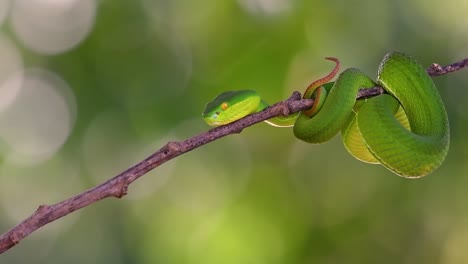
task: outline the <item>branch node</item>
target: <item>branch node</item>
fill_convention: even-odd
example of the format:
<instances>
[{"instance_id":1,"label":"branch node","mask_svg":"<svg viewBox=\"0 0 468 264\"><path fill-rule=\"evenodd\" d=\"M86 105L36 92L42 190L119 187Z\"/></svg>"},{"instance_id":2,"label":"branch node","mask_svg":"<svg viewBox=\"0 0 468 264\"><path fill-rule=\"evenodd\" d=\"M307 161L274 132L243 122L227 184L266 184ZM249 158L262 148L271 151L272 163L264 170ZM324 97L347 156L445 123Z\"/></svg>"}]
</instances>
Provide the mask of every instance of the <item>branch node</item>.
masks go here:
<instances>
[{"instance_id":1,"label":"branch node","mask_svg":"<svg viewBox=\"0 0 468 264\"><path fill-rule=\"evenodd\" d=\"M120 188L119 188L117 192L115 192L113 196L120 199L121 198L126 195L127 195L128 191L128 186L130 185L126 182L124 182Z\"/></svg>"},{"instance_id":2,"label":"branch node","mask_svg":"<svg viewBox=\"0 0 468 264\"><path fill-rule=\"evenodd\" d=\"M285 103L283 104L281 104L280 107L281 113L283 116L287 116L290 115L291 109L289 104Z\"/></svg>"},{"instance_id":3,"label":"branch node","mask_svg":"<svg viewBox=\"0 0 468 264\"><path fill-rule=\"evenodd\" d=\"M48 205L39 205L36 211L37 214L41 214L47 211L49 207Z\"/></svg>"},{"instance_id":4,"label":"branch node","mask_svg":"<svg viewBox=\"0 0 468 264\"><path fill-rule=\"evenodd\" d=\"M18 235L18 233L11 233L8 237L8 238L14 245L18 244L21 240L21 239Z\"/></svg>"},{"instance_id":5,"label":"branch node","mask_svg":"<svg viewBox=\"0 0 468 264\"><path fill-rule=\"evenodd\" d=\"M437 72L443 72L443 69L441 65L437 63L432 63L430 67L431 69Z\"/></svg>"},{"instance_id":6,"label":"branch node","mask_svg":"<svg viewBox=\"0 0 468 264\"><path fill-rule=\"evenodd\" d=\"M289 101L296 101L301 99L302 97L301 93L297 91L293 91L292 95L286 100Z\"/></svg>"},{"instance_id":7,"label":"branch node","mask_svg":"<svg viewBox=\"0 0 468 264\"><path fill-rule=\"evenodd\" d=\"M288 116L295 112L293 108L291 103L295 101L298 101L302 99L302 97L301 93L297 91L293 91L292 95L287 99L279 105L281 112L282 116Z\"/></svg>"},{"instance_id":8,"label":"branch node","mask_svg":"<svg viewBox=\"0 0 468 264\"><path fill-rule=\"evenodd\" d=\"M179 143L180 142L168 142L166 146L167 146L167 148L170 152L177 153L181 151L181 147Z\"/></svg>"},{"instance_id":9,"label":"branch node","mask_svg":"<svg viewBox=\"0 0 468 264\"><path fill-rule=\"evenodd\" d=\"M111 195L112 196L120 199L121 198L126 195L127 195L128 191L128 188L131 183L131 181L128 177L124 177L120 179L116 185L112 188L110 193Z\"/></svg>"}]
</instances>

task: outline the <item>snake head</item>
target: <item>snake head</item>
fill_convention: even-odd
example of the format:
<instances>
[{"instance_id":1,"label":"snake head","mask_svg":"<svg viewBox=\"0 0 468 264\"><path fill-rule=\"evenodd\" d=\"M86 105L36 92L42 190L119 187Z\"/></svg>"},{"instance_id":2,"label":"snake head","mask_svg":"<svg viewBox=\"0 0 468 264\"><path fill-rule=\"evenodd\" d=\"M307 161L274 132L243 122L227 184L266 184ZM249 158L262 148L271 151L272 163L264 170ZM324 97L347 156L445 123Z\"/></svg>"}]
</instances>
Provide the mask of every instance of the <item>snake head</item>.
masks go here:
<instances>
[{"instance_id":1,"label":"snake head","mask_svg":"<svg viewBox=\"0 0 468 264\"><path fill-rule=\"evenodd\" d=\"M257 111L261 101L261 99L257 92L250 90L241 90L237 91L230 91L224 92L208 103L206 105L202 116L206 123L211 126L218 126L227 124L235 121Z\"/></svg>"}]
</instances>

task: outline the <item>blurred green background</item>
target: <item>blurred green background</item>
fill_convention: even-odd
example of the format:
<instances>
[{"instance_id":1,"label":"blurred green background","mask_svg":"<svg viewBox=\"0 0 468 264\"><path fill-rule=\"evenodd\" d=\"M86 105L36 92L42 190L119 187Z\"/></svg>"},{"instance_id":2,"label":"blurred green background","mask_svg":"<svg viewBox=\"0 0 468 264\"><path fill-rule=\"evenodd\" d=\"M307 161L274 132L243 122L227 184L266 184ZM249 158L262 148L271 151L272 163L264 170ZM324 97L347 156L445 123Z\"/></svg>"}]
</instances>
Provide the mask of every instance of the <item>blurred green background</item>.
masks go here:
<instances>
[{"instance_id":1,"label":"blurred green background","mask_svg":"<svg viewBox=\"0 0 468 264\"><path fill-rule=\"evenodd\" d=\"M289 97L293 90L302 90L312 81L329 72L333 65L322 58L329 56L339 57L345 67L358 67L373 77L384 54L395 49L411 54L427 67L433 62L447 64L468 57L468 2L464 0L367 1L247 0L158 1L90 0L0 0L0 232L4 232L32 213L38 205L58 202L110 178L156 150L169 140L181 140L209 129L200 116L206 102L222 91L238 89L256 89L271 103ZM63 218L37 231L0 257L0 263L294 263L468 263L468 153L467 128L468 73L464 70L434 79L446 104L451 124L451 149L443 166L428 177L416 180L401 179L382 167L360 163L347 153L338 137L323 145L312 145L296 141L290 129L277 129L260 124L202 147L165 164L134 183L125 199L107 199Z\"/></svg>"}]
</instances>

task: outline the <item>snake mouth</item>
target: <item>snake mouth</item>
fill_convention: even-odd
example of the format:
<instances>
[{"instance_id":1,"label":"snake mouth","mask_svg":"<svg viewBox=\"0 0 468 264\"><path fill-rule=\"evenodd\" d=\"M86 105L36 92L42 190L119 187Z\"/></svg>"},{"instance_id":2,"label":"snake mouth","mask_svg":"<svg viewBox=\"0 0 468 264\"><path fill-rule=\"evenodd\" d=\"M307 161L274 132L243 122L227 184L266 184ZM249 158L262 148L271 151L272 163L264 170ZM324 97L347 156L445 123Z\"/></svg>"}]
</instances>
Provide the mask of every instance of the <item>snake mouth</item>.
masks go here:
<instances>
[{"instance_id":1,"label":"snake mouth","mask_svg":"<svg viewBox=\"0 0 468 264\"><path fill-rule=\"evenodd\" d=\"M213 114L209 115L203 115L204 120L208 125L213 126L219 126L224 124L225 123L218 120L219 112L214 112Z\"/></svg>"}]
</instances>

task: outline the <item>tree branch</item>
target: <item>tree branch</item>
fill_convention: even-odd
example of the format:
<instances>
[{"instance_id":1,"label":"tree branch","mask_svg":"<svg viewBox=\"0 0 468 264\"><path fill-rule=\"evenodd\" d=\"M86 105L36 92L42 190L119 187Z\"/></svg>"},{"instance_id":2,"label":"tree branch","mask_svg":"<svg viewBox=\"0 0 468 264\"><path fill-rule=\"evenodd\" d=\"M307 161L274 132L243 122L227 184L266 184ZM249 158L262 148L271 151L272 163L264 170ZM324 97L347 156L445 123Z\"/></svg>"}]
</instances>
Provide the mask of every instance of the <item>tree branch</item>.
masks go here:
<instances>
[{"instance_id":1,"label":"tree branch","mask_svg":"<svg viewBox=\"0 0 468 264\"><path fill-rule=\"evenodd\" d=\"M310 99L301 99L301 94L298 92L294 92L291 97L284 101L277 103L270 107L260 112L251 115L224 126L217 127L183 141L177 142L169 142L160 149L145 159L123 172L101 184L85 191L75 196L52 205L40 205L36 211L26 219L5 233L0 236L0 254L13 247L30 234L41 227L68 214L80 209L107 197L112 197L121 198L127 194L128 186L133 182L151 170L168 161L178 156L223 137L231 134L240 133L245 128L276 116L286 116L310 108L314 101ZM468 58L461 61L442 67L438 64L433 64L426 71L432 76L439 76L468 67ZM374 88L362 90L357 94L357 99L366 98L379 95L385 92L382 87L374 87Z\"/></svg>"},{"instance_id":2,"label":"tree branch","mask_svg":"<svg viewBox=\"0 0 468 264\"><path fill-rule=\"evenodd\" d=\"M452 72L457 71L463 68L468 67L468 58L464 58L466 59L451 64L443 67L437 63L433 63L430 67L426 69L427 73L431 76L434 77L447 74Z\"/></svg>"}]
</instances>

